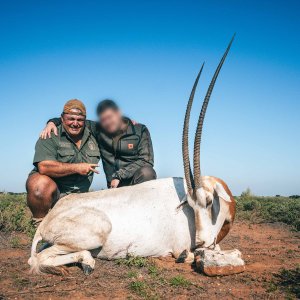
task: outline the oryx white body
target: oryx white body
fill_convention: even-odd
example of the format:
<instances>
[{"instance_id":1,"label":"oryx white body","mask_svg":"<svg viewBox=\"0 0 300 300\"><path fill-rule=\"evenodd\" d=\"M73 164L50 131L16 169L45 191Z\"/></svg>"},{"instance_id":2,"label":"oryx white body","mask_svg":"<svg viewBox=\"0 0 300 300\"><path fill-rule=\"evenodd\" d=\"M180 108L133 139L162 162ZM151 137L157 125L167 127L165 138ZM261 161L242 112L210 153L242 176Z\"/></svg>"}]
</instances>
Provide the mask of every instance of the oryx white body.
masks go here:
<instances>
[{"instance_id":1,"label":"oryx white body","mask_svg":"<svg viewBox=\"0 0 300 300\"><path fill-rule=\"evenodd\" d=\"M195 247L196 226L194 209L187 204L178 208L186 196L186 189L183 178L166 178L147 182L134 186L66 196L60 200L44 219L38 229L33 242L32 255L29 261L33 270L37 272L46 268L62 265L74 262L80 262L94 269L94 261L87 250L95 250L96 255L101 258L110 259L125 257L129 254L146 257L155 257L172 255L177 258L184 250L188 251ZM232 221L228 202L221 200L221 209L216 217L214 224L204 224L212 234L215 232L219 233L225 221ZM37 242L42 239L54 245L36 254L35 250Z\"/></svg>"},{"instance_id":2,"label":"oryx white body","mask_svg":"<svg viewBox=\"0 0 300 300\"><path fill-rule=\"evenodd\" d=\"M40 231L45 241L52 242L59 242L57 235L75 235L80 248L87 250L102 247L99 256L109 259L124 257L129 253L141 256L163 256L186 249L190 249L195 237L194 226L194 212L189 206L176 210L185 194L183 180L179 178L167 178L148 182L132 187L126 187L68 196L60 200L58 204L53 208L40 225ZM90 224L87 230L79 221L75 231L73 226L77 218L85 218ZM98 236L103 233L106 235L103 244L97 244ZM72 209L81 213L75 219ZM100 232L92 229L100 226ZM90 209L96 213L90 215ZM84 235L88 232L88 238Z\"/></svg>"}]
</instances>

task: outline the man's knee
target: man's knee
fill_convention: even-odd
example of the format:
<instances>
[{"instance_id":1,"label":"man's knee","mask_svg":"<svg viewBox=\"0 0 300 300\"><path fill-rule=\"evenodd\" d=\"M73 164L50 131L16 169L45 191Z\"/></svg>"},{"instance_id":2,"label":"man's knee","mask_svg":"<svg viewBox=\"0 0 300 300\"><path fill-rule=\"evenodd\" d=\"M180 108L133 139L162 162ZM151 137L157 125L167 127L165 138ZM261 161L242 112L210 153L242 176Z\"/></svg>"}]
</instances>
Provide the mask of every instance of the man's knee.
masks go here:
<instances>
[{"instance_id":1,"label":"man's knee","mask_svg":"<svg viewBox=\"0 0 300 300\"><path fill-rule=\"evenodd\" d=\"M30 175L27 180L26 185L26 187L27 193L33 195L38 198L43 198L41 197L49 195L51 194L57 190L57 187L55 183L50 177L36 173L37 174Z\"/></svg>"},{"instance_id":2,"label":"man's knee","mask_svg":"<svg viewBox=\"0 0 300 300\"><path fill-rule=\"evenodd\" d=\"M50 177L37 173L29 176L26 183L27 197L28 204L29 206L37 204L39 202L41 202L45 204L47 203L52 204L53 198L58 196L57 186L56 184Z\"/></svg>"},{"instance_id":3,"label":"man's knee","mask_svg":"<svg viewBox=\"0 0 300 300\"><path fill-rule=\"evenodd\" d=\"M134 184L140 183L151 180L156 179L156 173L152 166L144 166L137 170L136 174L134 176Z\"/></svg>"}]
</instances>

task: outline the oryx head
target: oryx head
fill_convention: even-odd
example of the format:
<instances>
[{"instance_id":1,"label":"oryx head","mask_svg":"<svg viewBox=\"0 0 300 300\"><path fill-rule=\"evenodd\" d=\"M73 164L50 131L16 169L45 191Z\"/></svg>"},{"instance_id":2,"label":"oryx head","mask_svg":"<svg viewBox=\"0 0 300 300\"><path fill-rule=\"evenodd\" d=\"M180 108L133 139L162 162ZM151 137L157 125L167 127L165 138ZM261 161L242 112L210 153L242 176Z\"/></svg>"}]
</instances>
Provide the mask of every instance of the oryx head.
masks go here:
<instances>
[{"instance_id":1,"label":"oryx head","mask_svg":"<svg viewBox=\"0 0 300 300\"><path fill-rule=\"evenodd\" d=\"M200 167L200 147L203 124L206 111L216 80L232 44L234 36L228 46L214 74L204 99L196 130L194 142L193 169L193 173L192 171L189 159L188 135L190 114L196 88L203 69L203 64L198 74L191 92L186 111L184 122L182 144L184 171L188 191L187 198L189 205L194 209L196 226L196 245L203 247L210 247L215 245L219 233L224 223L226 215L228 211L228 203L231 202L231 194L227 187L222 181L212 177L202 177Z\"/></svg>"}]
</instances>

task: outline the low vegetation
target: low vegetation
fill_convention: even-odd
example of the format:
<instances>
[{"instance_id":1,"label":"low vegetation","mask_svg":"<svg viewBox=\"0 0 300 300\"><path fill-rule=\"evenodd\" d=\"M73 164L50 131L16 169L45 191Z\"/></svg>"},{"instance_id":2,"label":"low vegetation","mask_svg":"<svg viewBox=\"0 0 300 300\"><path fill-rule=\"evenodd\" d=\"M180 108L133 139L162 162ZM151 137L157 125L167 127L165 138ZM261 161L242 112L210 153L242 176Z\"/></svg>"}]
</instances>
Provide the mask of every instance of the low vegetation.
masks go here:
<instances>
[{"instance_id":1,"label":"low vegetation","mask_svg":"<svg viewBox=\"0 0 300 300\"><path fill-rule=\"evenodd\" d=\"M300 266L298 266L294 269L289 270L285 269L282 269L278 274L274 274L274 279L269 285L268 291L273 292L279 289L284 291L286 296L286 299L300 299Z\"/></svg>"},{"instance_id":2,"label":"low vegetation","mask_svg":"<svg viewBox=\"0 0 300 300\"><path fill-rule=\"evenodd\" d=\"M128 272L126 276L130 281L128 285L129 290L133 293L143 298L148 299L159 299L158 295L158 291L162 288L167 288L175 293L179 289L188 289L192 287L197 288L197 290L202 291L203 288L192 282L182 275L178 275L171 277L166 270L157 266L156 261L150 258L142 258L137 256L129 255L128 254L127 258L116 260L116 264L121 266L125 266L128 268Z\"/></svg>"},{"instance_id":3,"label":"low vegetation","mask_svg":"<svg viewBox=\"0 0 300 300\"><path fill-rule=\"evenodd\" d=\"M240 197L236 197L237 205L237 220L248 220L253 223L268 222L281 222L286 224L291 225L294 230L300 231L300 200L297 196L287 197L278 196L274 197L265 197L257 196L253 195L249 189L242 193Z\"/></svg>"},{"instance_id":4,"label":"low vegetation","mask_svg":"<svg viewBox=\"0 0 300 300\"><path fill-rule=\"evenodd\" d=\"M137 294L138 295L145 298L150 298L150 296L148 296L149 292L148 291L149 287L145 282L141 281L132 281L129 285L130 290Z\"/></svg>"},{"instance_id":5,"label":"low vegetation","mask_svg":"<svg viewBox=\"0 0 300 300\"><path fill-rule=\"evenodd\" d=\"M10 239L10 244L12 248L19 248L20 246L20 241L19 237L15 236L12 236Z\"/></svg>"},{"instance_id":6,"label":"low vegetation","mask_svg":"<svg viewBox=\"0 0 300 300\"><path fill-rule=\"evenodd\" d=\"M191 284L192 286L192 282L191 282L184 277L180 275L177 276L173 277L169 280L169 281L171 285L171 286L180 287L185 287L185 288L190 286Z\"/></svg>"},{"instance_id":7,"label":"low vegetation","mask_svg":"<svg viewBox=\"0 0 300 300\"><path fill-rule=\"evenodd\" d=\"M26 205L26 194L16 194L8 193L6 194L0 194L0 231L14 231L26 233L32 237L34 233L34 229L31 223L31 215Z\"/></svg>"},{"instance_id":8,"label":"low vegetation","mask_svg":"<svg viewBox=\"0 0 300 300\"><path fill-rule=\"evenodd\" d=\"M116 263L119 265L124 265L128 267L136 267L140 268L145 267L149 264L148 260L145 258L137 256L134 256L130 254L128 254L126 258L121 258L116 260Z\"/></svg>"},{"instance_id":9,"label":"low vegetation","mask_svg":"<svg viewBox=\"0 0 300 300\"><path fill-rule=\"evenodd\" d=\"M300 299L300 266L298 266L298 267L292 270L283 269L277 276L277 281L278 285L284 289L287 293L293 295L297 297L297 299Z\"/></svg>"}]
</instances>

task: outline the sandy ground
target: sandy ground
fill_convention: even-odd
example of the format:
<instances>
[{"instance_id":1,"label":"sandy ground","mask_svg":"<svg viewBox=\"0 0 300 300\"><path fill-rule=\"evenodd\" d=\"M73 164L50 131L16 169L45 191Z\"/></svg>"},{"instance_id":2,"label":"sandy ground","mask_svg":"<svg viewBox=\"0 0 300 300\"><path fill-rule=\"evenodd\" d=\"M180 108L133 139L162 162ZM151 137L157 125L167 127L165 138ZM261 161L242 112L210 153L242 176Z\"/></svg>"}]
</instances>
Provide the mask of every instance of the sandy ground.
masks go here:
<instances>
[{"instance_id":1,"label":"sandy ground","mask_svg":"<svg viewBox=\"0 0 300 300\"><path fill-rule=\"evenodd\" d=\"M103 261L97 260L96 268L93 274L89 276L84 276L81 269L77 266L69 267L70 275L63 277L51 275L29 275L27 262L30 251L30 241L23 235L11 235L0 233L0 299L36 299L40 298L47 299L138 299L142 298L155 299L284 299L287 295L277 283L275 275L283 268L294 269L300 262L300 233L291 231L289 227L282 224L259 224L235 223L231 232L221 244L222 249L231 249L236 248L240 250L246 263L246 271L241 274L222 277L208 277L194 271L191 266L183 264L176 264L172 258L154 260L154 266L136 267L130 267L118 264L114 261ZM184 279L174 283L174 277L179 278Z\"/></svg>"}]
</instances>

